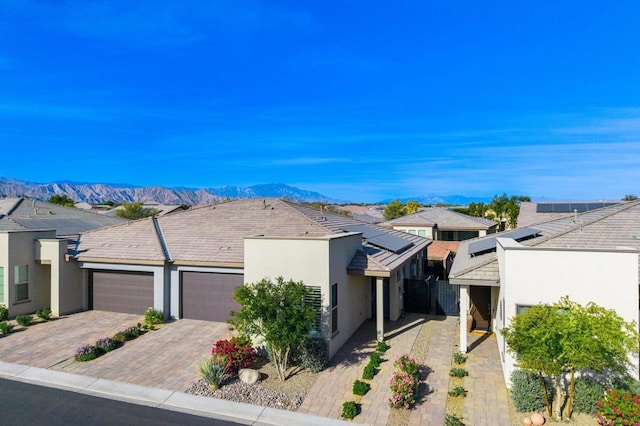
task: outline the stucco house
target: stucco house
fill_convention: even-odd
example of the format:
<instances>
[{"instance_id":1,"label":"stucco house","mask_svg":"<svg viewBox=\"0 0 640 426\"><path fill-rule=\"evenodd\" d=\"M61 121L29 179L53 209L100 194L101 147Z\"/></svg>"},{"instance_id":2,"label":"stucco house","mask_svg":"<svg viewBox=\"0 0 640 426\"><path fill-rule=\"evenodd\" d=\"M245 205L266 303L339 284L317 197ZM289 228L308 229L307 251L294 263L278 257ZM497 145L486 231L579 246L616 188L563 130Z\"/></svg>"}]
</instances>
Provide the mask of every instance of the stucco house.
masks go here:
<instances>
[{"instance_id":1,"label":"stucco house","mask_svg":"<svg viewBox=\"0 0 640 426\"><path fill-rule=\"evenodd\" d=\"M509 384L511 373L518 363L506 346L499 331L510 323L511 318L528 307L540 303L554 303L564 295L581 304L593 302L606 308L613 309L627 321L638 321L639 296L640 200L613 205L540 223L535 225L461 243L449 277L450 284L460 286L460 322L459 350L467 352L467 313L472 315L477 328L495 332L505 379ZM634 357L635 367L639 361Z\"/></svg>"},{"instance_id":2,"label":"stucco house","mask_svg":"<svg viewBox=\"0 0 640 426\"><path fill-rule=\"evenodd\" d=\"M427 256L428 239L361 222L347 217L331 214L279 199L241 199L110 227L83 233L72 257L83 272L84 308L133 313L142 313L151 306L162 310L168 316L203 320L226 321L230 310L239 308L231 296L237 286L267 278L274 279L281 276L287 279L300 280L313 289L317 306L321 308L321 316L317 321L317 332L328 338L331 356L367 318L377 317L377 339L383 337L383 318L398 319L404 307L403 294L404 278L422 278Z\"/></svg>"},{"instance_id":3,"label":"stucco house","mask_svg":"<svg viewBox=\"0 0 640 426\"><path fill-rule=\"evenodd\" d=\"M11 316L30 313L43 308L50 308L54 314L58 315L80 310L82 306L82 274L76 265L67 262L65 258L69 249L74 247L80 233L100 227L126 222L122 219L105 217L94 213L25 198L0 198L0 303L8 307Z\"/></svg>"}]
</instances>

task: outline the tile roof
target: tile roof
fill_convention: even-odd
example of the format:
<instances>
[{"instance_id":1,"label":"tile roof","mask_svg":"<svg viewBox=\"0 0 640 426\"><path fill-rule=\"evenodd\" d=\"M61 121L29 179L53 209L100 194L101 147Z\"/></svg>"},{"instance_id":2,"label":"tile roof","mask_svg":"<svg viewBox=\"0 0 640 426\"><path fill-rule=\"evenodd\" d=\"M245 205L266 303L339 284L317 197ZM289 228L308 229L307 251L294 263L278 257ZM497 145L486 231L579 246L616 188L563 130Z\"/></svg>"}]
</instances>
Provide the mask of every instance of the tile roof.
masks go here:
<instances>
[{"instance_id":1,"label":"tile roof","mask_svg":"<svg viewBox=\"0 0 640 426\"><path fill-rule=\"evenodd\" d=\"M605 204L613 202L603 202L599 201L595 202L586 201L581 203L573 202L553 202L549 203L527 202L521 202L519 213L517 220L518 227L524 227L561 218L570 217L574 216L573 212L566 213L550 212L537 212L538 204L564 205L565 204L582 204L596 206L599 204Z\"/></svg>"},{"instance_id":2,"label":"tile roof","mask_svg":"<svg viewBox=\"0 0 640 426\"><path fill-rule=\"evenodd\" d=\"M461 242L455 241L434 241L429 245L428 254L428 258L431 260L442 260L446 259L450 252L456 253Z\"/></svg>"},{"instance_id":3,"label":"tile roof","mask_svg":"<svg viewBox=\"0 0 640 426\"><path fill-rule=\"evenodd\" d=\"M475 217L456 212L452 210L440 207L431 207L410 215L405 216L382 223L387 226L431 226L436 225L440 229L463 230L486 230L497 226L496 222L485 218Z\"/></svg>"},{"instance_id":4,"label":"tile roof","mask_svg":"<svg viewBox=\"0 0 640 426\"><path fill-rule=\"evenodd\" d=\"M552 220L534 225L533 228L540 231L536 237L520 242L523 246L535 246L555 248L599 249L613 249L622 247L640 249L640 200L636 200L589 211L579 214ZM468 254L469 243L480 239L462 241L455 259L449 278L460 279L476 279L480 275L489 280L499 281L496 253L492 252L481 254L475 257ZM493 238L500 237L501 233L497 233L484 238Z\"/></svg>"},{"instance_id":5,"label":"tile roof","mask_svg":"<svg viewBox=\"0 0 640 426\"><path fill-rule=\"evenodd\" d=\"M343 233L346 225L363 223L353 219L320 211L279 199L241 199L208 206L196 207L186 211L160 217L153 220L143 220L90 232L83 234L79 247L78 259L112 259L150 261L169 260L176 262L231 264L241 265L244 261L244 237L256 235L287 237L316 237ZM429 240L400 232L378 227L386 233L399 236L414 243L412 247L400 253L395 253L364 243L360 253L354 257L353 265L366 271L393 270L429 244ZM166 248L166 255L162 254L162 240Z\"/></svg>"},{"instance_id":6,"label":"tile roof","mask_svg":"<svg viewBox=\"0 0 640 426\"><path fill-rule=\"evenodd\" d=\"M37 230L46 230L55 229L57 236L62 237L75 236L82 232L102 227L127 222L123 219L105 217L96 213L35 200L30 200L22 198L9 198L0 200L0 230L22 230L26 229Z\"/></svg>"}]
</instances>

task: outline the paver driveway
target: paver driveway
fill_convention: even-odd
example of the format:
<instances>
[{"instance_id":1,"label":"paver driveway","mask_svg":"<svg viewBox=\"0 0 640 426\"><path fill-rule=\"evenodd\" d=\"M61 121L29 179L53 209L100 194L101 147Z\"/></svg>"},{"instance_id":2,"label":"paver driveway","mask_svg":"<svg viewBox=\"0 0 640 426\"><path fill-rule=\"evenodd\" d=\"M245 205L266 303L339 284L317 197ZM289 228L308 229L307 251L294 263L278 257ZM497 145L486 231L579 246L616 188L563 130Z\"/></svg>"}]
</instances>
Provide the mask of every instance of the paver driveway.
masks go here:
<instances>
[{"instance_id":1,"label":"paver driveway","mask_svg":"<svg viewBox=\"0 0 640 426\"><path fill-rule=\"evenodd\" d=\"M73 356L77 348L83 344L92 344L99 338L110 336L143 320L143 316L137 315L96 311L88 311L61 317L45 323L35 324L25 329L0 338L0 360L3 361L45 368L49 368Z\"/></svg>"},{"instance_id":2,"label":"paver driveway","mask_svg":"<svg viewBox=\"0 0 640 426\"><path fill-rule=\"evenodd\" d=\"M230 338L231 334L226 323L182 319L162 325L160 329L146 333L134 340L125 343L124 347L108 353L92 361L81 363L77 362L60 364L54 368L62 371L169 390L184 391L199 379L198 368L202 361L210 355L213 344L216 340Z\"/></svg>"}]
</instances>

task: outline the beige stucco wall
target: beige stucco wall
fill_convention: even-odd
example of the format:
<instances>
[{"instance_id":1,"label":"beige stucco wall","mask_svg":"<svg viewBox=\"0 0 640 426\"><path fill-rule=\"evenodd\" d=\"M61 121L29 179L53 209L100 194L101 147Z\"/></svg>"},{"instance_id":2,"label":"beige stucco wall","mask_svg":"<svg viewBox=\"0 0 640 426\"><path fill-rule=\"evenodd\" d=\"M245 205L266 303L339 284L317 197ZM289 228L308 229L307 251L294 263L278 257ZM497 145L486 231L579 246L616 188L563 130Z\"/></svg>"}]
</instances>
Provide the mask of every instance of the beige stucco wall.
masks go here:
<instances>
[{"instance_id":1,"label":"beige stucco wall","mask_svg":"<svg viewBox=\"0 0 640 426\"><path fill-rule=\"evenodd\" d=\"M434 240L436 239L436 228L429 226L411 226L395 225L392 229L409 233L409 230L415 230L417 235L417 231L424 231L425 233L424 237Z\"/></svg>"},{"instance_id":2,"label":"beige stucco wall","mask_svg":"<svg viewBox=\"0 0 640 426\"><path fill-rule=\"evenodd\" d=\"M67 241L63 239L40 239L35 242L35 258L37 262L50 265L51 289L50 309L54 315L61 315L83 310L85 306L84 302L83 273L74 260L66 261L65 256L67 249Z\"/></svg>"},{"instance_id":3,"label":"beige stucco wall","mask_svg":"<svg viewBox=\"0 0 640 426\"><path fill-rule=\"evenodd\" d=\"M245 238L244 245L244 271L246 283L257 282L264 278L275 279L280 276L287 280L303 281L306 285L321 287L323 312L323 334L328 338L331 357L337 351L367 317L370 309L370 288L366 285L369 281L362 276L347 275L347 267L357 250L361 245L361 234L341 234L337 236L330 236L318 238L281 238L260 236ZM333 283L338 283L338 332L331 336L330 291Z\"/></svg>"},{"instance_id":4,"label":"beige stucco wall","mask_svg":"<svg viewBox=\"0 0 640 426\"><path fill-rule=\"evenodd\" d=\"M627 321L638 321L638 253L629 249L611 250L599 250L559 249L539 247L524 247L512 240L498 239L497 255L499 263L501 284L497 303L499 307L496 312L495 329L501 330L516 313L516 305L534 305L540 303L554 303L564 296L568 296L572 301L585 305L591 301L609 309L613 309ZM503 363L503 371L507 384L517 361L507 351L501 334L497 333L497 341ZM633 361L637 365L637 358Z\"/></svg>"},{"instance_id":5,"label":"beige stucco wall","mask_svg":"<svg viewBox=\"0 0 640 426\"><path fill-rule=\"evenodd\" d=\"M12 231L10 232L0 233L0 266L4 266L5 284L5 303L8 308L11 317L18 315L32 313L39 309L50 307L50 289L51 265L36 263L35 250L35 243L40 238L55 238L55 231ZM21 302L15 302L15 292L14 288L15 278L15 266L21 266L28 265L29 300Z\"/></svg>"}]
</instances>

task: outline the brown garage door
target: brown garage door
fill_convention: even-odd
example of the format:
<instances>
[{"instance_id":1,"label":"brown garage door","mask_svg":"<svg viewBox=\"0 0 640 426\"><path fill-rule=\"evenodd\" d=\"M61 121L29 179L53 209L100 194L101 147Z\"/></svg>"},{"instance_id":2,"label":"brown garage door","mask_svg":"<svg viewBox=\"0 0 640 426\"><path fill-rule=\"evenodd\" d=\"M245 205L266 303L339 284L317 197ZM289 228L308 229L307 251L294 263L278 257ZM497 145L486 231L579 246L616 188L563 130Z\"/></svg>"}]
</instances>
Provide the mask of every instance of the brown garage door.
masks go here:
<instances>
[{"instance_id":1,"label":"brown garage door","mask_svg":"<svg viewBox=\"0 0 640 426\"><path fill-rule=\"evenodd\" d=\"M225 322L229 317L230 310L240 310L240 305L232 299L235 288L243 284L243 274L208 273L192 272L182 272L181 277L181 318Z\"/></svg>"},{"instance_id":2,"label":"brown garage door","mask_svg":"<svg viewBox=\"0 0 640 426\"><path fill-rule=\"evenodd\" d=\"M146 309L153 306L153 273L135 272L92 271L90 283L90 292L91 308L97 310L137 314L144 314Z\"/></svg>"}]
</instances>

